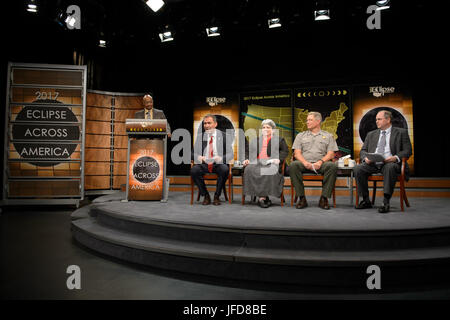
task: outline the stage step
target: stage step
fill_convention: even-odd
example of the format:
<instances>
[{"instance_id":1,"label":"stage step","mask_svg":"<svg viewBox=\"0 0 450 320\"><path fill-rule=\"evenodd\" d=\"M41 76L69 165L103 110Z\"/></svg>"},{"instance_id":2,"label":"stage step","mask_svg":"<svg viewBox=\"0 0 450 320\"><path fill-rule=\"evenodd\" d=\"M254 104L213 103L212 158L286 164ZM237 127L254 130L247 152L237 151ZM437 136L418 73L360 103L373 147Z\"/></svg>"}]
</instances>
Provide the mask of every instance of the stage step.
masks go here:
<instances>
[{"instance_id":1,"label":"stage step","mask_svg":"<svg viewBox=\"0 0 450 320\"><path fill-rule=\"evenodd\" d=\"M425 218L424 223L418 220L415 224L407 219L422 219L413 211L409 217L399 212L386 216L380 215L371 217L373 227L364 229L366 216L354 216L351 221L355 221L354 226L338 225L330 221L339 215L355 214L344 209L334 209L333 215L324 215L323 210L312 207L307 215L292 208L272 208L279 218L278 223L268 214L261 212L258 206L222 205L215 214L200 205L193 207L185 203L186 197L172 198L172 203L138 202L123 203L115 200L113 195L107 195L104 203L100 199L80 214L80 209L73 213L77 218L72 221L72 235L79 243L100 253L134 263L175 271L229 279L314 286L339 286L365 288L367 277L367 268L372 265L380 267L383 273L383 283L384 287L450 282L450 220L442 215L440 219L447 224L439 227L432 218ZM262 220L266 219L265 227L258 221L256 214L260 215ZM226 224L223 219L229 217L220 215L226 211L230 218ZM246 215L242 221L237 221L240 215ZM316 219L314 224L308 224L309 219ZM392 228L382 229L388 223ZM86 210L90 216L85 217Z\"/></svg>"},{"instance_id":2,"label":"stage step","mask_svg":"<svg viewBox=\"0 0 450 320\"><path fill-rule=\"evenodd\" d=\"M320 250L304 250L288 245L283 248L276 248L272 246L258 247L252 247L252 243L246 242L225 245L213 242L209 243L189 241L157 236L138 234L115 229L101 225L93 218L75 220L72 224L76 232L83 232L99 240L120 246L153 252L195 258L264 264L312 266L367 266L373 264L387 264L391 263L400 264L431 262L433 260L450 259L450 246L440 247L432 247L409 249L374 251L327 250L327 247Z\"/></svg>"},{"instance_id":3,"label":"stage step","mask_svg":"<svg viewBox=\"0 0 450 320\"><path fill-rule=\"evenodd\" d=\"M294 251L304 250L309 251L321 250L330 251L352 251L359 252L363 250L380 251L406 249L428 247L450 247L450 228L431 229L393 230L358 230L344 229L338 230L302 229L301 227L289 228L285 226L268 226L264 228L255 228L250 225L218 225L212 221L208 224L193 217L191 221L171 221L144 214L132 214L134 210L119 212L104 205L92 205L88 214L96 218L96 223L105 227L131 233L145 235L152 235L175 241L180 241L188 243L211 244L222 246L228 246L254 248L263 248L269 250L288 249Z\"/></svg>"}]
</instances>

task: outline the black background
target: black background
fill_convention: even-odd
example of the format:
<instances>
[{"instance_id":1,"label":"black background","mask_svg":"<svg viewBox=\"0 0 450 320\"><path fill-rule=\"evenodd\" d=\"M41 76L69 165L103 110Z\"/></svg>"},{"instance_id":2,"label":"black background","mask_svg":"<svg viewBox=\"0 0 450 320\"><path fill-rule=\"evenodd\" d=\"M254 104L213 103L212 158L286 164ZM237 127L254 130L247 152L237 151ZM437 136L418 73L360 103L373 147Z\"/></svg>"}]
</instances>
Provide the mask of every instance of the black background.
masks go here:
<instances>
[{"instance_id":1,"label":"black background","mask_svg":"<svg viewBox=\"0 0 450 320\"><path fill-rule=\"evenodd\" d=\"M450 168L447 164L449 156L448 121L445 95L448 63L447 35L443 12L442 2L421 0L393 1L391 8L381 12L381 30L369 30L366 26L367 14L365 9L375 1L330 1L332 20L315 22L313 18L314 1L228 0L169 0L160 12L154 13L141 0L121 1L71 1L41 0L38 15L25 12L25 1L11 1L2 3L3 58L0 73L2 87L0 99L5 102L7 61L33 63L74 64L74 56L84 56L83 64L88 65L88 89L118 92L153 92L156 108L162 108L170 121L172 129L185 128L192 130L192 111L196 97L210 91L237 92L280 89L284 87L339 86L391 82L400 83L411 89L413 102L416 177L450 177ZM54 21L58 7L64 10L70 4L80 5L82 15L81 30L68 30ZM223 28L222 36L208 39L204 34L204 28L212 15L216 17ZM267 13L274 4L278 6L283 24L282 28L267 29ZM166 23L175 29L175 42L160 43L157 30ZM189 166L175 166L168 161L168 175L188 174ZM107 48L97 47L99 37L107 39ZM4 110L0 119L4 124ZM170 141L168 155L172 146Z\"/></svg>"}]
</instances>

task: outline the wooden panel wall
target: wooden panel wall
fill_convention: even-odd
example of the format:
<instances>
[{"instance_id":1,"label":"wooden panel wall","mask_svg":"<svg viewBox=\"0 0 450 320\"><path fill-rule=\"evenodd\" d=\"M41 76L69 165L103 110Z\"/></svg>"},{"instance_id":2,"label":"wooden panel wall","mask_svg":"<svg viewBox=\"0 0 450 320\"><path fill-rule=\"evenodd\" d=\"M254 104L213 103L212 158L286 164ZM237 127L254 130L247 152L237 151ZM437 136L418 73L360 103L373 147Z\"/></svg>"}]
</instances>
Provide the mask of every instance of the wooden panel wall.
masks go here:
<instances>
[{"instance_id":1,"label":"wooden panel wall","mask_svg":"<svg viewBox=\"0 0 450 320\"><path fill-rule=\"evenodd\" d=\"M128 144L127 136L125 132L125 120L128 118L134 118L135 113L143 108L142 103L142 95L137 96L115 96L114 119L114 153L113 176L113 189L120 189L121 185L126 184L126 175L127 153L127 142Z\"/></svg>"},{"instance_id":2,"label":"wooden panel wall","mask_svg":"<svg viewBox=\"0 0 450 320\"><path fill-rule=\"evenodd\" d=\"M130 96L123 96L113 93L87 92L86 115L85 168L85 190L103 190L120 189L121 185L126 183L127 141L127 136L125 132L125 119L134 117L135 112L142 109L142 95Z\"/></svg>"}]
</instances>

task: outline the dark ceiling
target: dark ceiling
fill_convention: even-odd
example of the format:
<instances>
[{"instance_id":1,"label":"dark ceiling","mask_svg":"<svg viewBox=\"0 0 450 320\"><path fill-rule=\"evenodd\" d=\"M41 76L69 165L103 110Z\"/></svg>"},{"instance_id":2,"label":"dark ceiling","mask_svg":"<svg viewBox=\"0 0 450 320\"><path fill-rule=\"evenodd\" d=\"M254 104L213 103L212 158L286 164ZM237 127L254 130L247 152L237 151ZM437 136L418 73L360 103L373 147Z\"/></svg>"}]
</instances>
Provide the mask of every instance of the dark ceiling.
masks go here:
<instances>
[{"instance_id":1,"label":"dark ceiling","mask_svg":"<svg viewBox=\"0 0 450 320\"><path fill-rule=\"evenodd\" d=\"M341 39L371 35L365 24L368 16L365 9L376 0L366 0L326 1L331 11L332 19L328 21L315 22L313 16L316 0L293 1L271 0L168 0L161 10L155 13L141 0L38 0L40 11L36 14L25 12L26 0L8 2L9 10L2 10L7 19L14 20L17 25L25 28L39 25L48 28L63 28L54 21L59 11L65 11L68 5L75 4L81 8L82 23L81 30L67 32L67 36L72 38L76 34L82 34L83 42L77 44L85 46L96 46L99 38L106 38L109 47L117 47L142 45L156 48L161 47L158 34L162 27L169 25L175 33L175 41L173 45L190 44L194 41L209 43L220 39L206 39L205 28L214 18L223 28L223 34L219 41L224 42L247 41L251 39L260 40L274 35L278 38L297 38L296 41L306 41L317 38L323 41L335 40L333 36L337 36ZM411 34L420 29L423 24L428 22L431 5L424 0L399 1L393 0L391 8L382 12L382 29L377 33L394 34ZM279 29L268 30L267 25L268 14L274 10L279 12L283 26Z\"/></svg>"},{"instance_id":2,"label":"dark ceiling","mask_svg":"<svg viewBox=\"0 0 450 320\"><path fill-rule=\"evenodd\" d=\"M313 13L317 0L168 0L161 10L155 13L141 0L39 0L39 14L26 13L26 0L6 2L2 21L7 23L8 61L72 64L74 51L84 57L83 64L94 61L96 81L91 82L90 88L113 90L140 90L139 86L144 80L143 87L166 86L177 81L187 83L193 75L208 78L201 85L241 87L245 85L267 82L311 81L322 82L335 79L360 80L372 77L410 78L412 70L428 70L432 64L442 60L445 55L433 37L442 34L446 23L433 17L434 1L416 0L405 1L391 0L391 8L381 12L381 30L369 30L365 24L369 16L366 11L376 0L325 1L331 12L331 20L314 22ZM57 14L73 3L81 8L81 30L69 30L55 21ZM222 36L214 38L206 38L205 29L213 18L222 28ZM268 29L267 22L269 12L275 10L280 13L282 28ZM161 44L158 34L167 24L175 34L175 41ZM136 70L150 73L159 80L152 81L136 75ZM98 48L99 38L107 41L107 48Z\"/></svg>"}]
</instances>

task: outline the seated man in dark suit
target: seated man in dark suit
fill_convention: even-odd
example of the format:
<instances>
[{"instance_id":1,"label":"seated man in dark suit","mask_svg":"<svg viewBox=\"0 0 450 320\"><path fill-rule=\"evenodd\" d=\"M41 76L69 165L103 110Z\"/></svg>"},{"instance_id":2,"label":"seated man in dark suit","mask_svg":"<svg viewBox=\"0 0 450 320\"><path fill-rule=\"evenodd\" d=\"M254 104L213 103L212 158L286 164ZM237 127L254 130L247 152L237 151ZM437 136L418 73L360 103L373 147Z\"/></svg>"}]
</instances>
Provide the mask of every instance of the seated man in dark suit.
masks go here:
<instances>
[{"instance_id":1,"label":"seated man in dark suit","mask_svg":"<svg viewBox=\"0 0 450 320\"><path fill-rule=\"evenodd\" d=\"M360 153L360 158L363 162L354 168L354 172L359 194L363 199L360 203L356 205L356 209L363 209L372 207L369 197L368 184L368 176L372 174L381 172L384 177L384 195L383 206L377 210L381 213L388 213L390 208L389 202L394 190L396 181L401 169L401 159L410 157L412 153L412 148L409 136L407 130L402 128L393 127L391 123L392 119L392 113L386 110L382 110L376 114L376 122L378 129L371 131L367 135ZM385 161L380 163L375 163L367 158L367 153L377 153L383 155ZM405 174L409 177L409 168L406 162Z\"/></svg>"},{"instance_id":2,"label":"seated man in dark suit","mask_svg":"<svg viewBox=\"0 0 450 320\"><path fill-rule=\"evenodd\" d=\"M224 187L228 177L229 167L227 163L233 160L232 138L221 131L216 129L217 125L217 120L214 115L208 114L203 119L203 127L205 131L203 135L199 134L196 139L192 153L192 159L195 163L191 170L191 175L200 192L200 195L204 197L203 205L208 205L212 202L204 182L203 175L208 172L213 172L217 174L218 178L215 191L213 205L221 205L220 198L221 192Z\"/></svg>"},{"instance_id":3,"label":"seated man in dark suit","mask_svg":"<svg viewBox=\"0 0 450 320\"><path fill-rule=\"evenodd\" d=\"M153 99L151 95L149 94L145 94L143 98L143 103L144 109L139 111L135 113L134 118L137 119L166 119L166 117L163 111L155 108L153 106ZM167 121L167 130L168 136L170 139L171 135L171 129L169 124Z\"/></svg>"}]
</instances>

